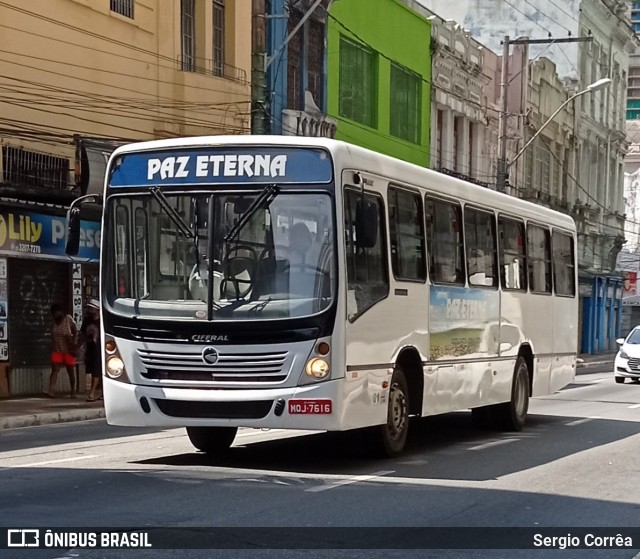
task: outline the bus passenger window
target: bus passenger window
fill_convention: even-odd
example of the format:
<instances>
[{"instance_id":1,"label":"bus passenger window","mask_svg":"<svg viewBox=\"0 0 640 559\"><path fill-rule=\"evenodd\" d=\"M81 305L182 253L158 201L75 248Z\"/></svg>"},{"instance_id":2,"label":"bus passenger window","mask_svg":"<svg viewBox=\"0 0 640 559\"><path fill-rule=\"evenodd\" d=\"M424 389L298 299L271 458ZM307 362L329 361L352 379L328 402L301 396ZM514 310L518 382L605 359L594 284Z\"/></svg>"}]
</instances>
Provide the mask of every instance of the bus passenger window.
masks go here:
<instances>
[{"instance_id":1,"label":"bus passenger window","mask_svg":"<svg viewBox=\"0 0 640 559\"><path fill-rule=\"evenodd\" d=\"M430 255L430 277L432 282L449 284L464 285L465 281L464 249L462 234L462 211L459 204L442 201L428 198L425 205L427 228L427 249Z\"/></svg>"},{"instance_id":2,"label":"bus passenger window","mask_svg":"<svg viewBox=\"0 0 640 559\"><path fill-rule=\"evenodd\" d=\"M526 291L526 259L524 242L525 234L524 223L520 221L499 217L499 251L500 273L502 288L506 290L519 290Z\"/></svg>"},{"instance_id":3,"label":"bus passenger window","mask_svg":"<svg viewBox=\"0 0 640 559\"><path fill-rule=\"evenodd\" d=\"M551 276L551 262L550 237L548 229L533 225L527 226L527 250L529 274L529 282L530 288L533 293L551 293L552 289Z\"/></svg>"},{"instance_id":4,"label":"bus passenger window","mask_svg":"<svg viewBox=\"0 0 640 559\"><path fill-rule=\"evenodd\" d=\"M368 203L373 204L377 209L378 223L376 244L371 247L358 246L356 235L356 206L362 195L359 191L345 190L345 227L348 287L347 312L349 320L354 320L378 302L388 296L389 290L388 265L385 244L386 232L384 227L383 204L379 196L366 193L364 197Z\"/></svg>"},{"instance_id":5,"label":"bus passenger window","mask_svg":"<svg viewBox=\"0 0 640 559\"><path fill-rule=\"evenodd\" d=\"M495 228L495 221L493 213L472 209L465 207L465 235L469 284L474 286L497 287Z\"/></svg>"},{"instance_id":6,"label":"bus passenger window","mask_svg":"<svg viewBox=\"0 0 640 559\"><path fill-rule=\"evenodd\" d=\"M575 272L574 249L573 238L569 235L554 231L552 237L553 263L553 272L556 295L575 297Z\"/></svg>"},{"instance_id":7,"label":"bus passenger window","mask_svg":"<svg viewBox=\"0 0 640 559\"><path fill-rule=\"evenodd\" d=\"M398 280L413 281L422 281L426 280L425 251L425 238L421 199L418 194L390 186L388 194L388 201L390 221L390 236L392 267L394 275Z\"/></svg>"}]
</instances>

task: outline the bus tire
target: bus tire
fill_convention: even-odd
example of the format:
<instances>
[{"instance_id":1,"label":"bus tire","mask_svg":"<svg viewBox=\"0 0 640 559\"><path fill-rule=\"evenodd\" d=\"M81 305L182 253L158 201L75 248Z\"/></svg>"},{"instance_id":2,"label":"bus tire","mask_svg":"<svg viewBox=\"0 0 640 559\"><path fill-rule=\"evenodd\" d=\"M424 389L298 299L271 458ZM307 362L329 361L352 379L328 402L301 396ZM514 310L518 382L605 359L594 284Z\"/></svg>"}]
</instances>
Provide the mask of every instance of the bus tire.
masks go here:
<instances>
[{"instance_id":1,"label":"bus tire","mask_svg":"<svg viewBox=\"0 0 640 559\"><path fill-rule=\"evenodd\" d=\"M530 375L525 357L519 356L515 366L511 391L511 397L510 401L503 404L499 404L495 410L497 423L500 428L507 430L520 431L524 426L528 409L530 393Z\"/></svg>"},{"instance_id":2,"label":"bus tire","mask_svg":"<svg viewBox=\"0 0 640 559\"><path fill-rule=\"evenodd\" d=\"M379 437L380 449L383 455L390 458L397 456L401 453L404 448L407 439L409 424L409 399L408 386L404 371L397 365L392 376L389 392L388 403L387 423L379 427Z\"/></svg>"},{"instance_id":3,"label":"bus tire","mask_svg":"<svg viewBox=\"0 0 640 559\"><path fill-rule=\"evenodd\" d=\"M229 449L237 433L237 427L186 427L188 437L193 446L197 449L208 454L223 453Z\"/></svg>"}]
</instances>

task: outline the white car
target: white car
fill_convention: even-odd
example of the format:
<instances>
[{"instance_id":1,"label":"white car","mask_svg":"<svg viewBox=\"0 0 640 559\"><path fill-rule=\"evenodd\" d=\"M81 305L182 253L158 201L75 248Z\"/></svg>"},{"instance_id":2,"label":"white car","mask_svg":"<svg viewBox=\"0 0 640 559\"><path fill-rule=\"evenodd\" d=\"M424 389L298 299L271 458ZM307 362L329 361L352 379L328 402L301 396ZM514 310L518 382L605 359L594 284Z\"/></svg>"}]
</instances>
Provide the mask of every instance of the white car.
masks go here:
<instances>
[{"instance_id":1,"label":"white car","mask_svg":"<svg viewBox=\"0 0 640 559\"><path fill-rule=\"evenodd\" d=\"M616 340L620 347L614 362L614 367L615 381L618 383L624 383L626 378L636 380L640 380L640 326L636 326L628 335L626 339L620 338Z\"/></svg>"}]
</instances>

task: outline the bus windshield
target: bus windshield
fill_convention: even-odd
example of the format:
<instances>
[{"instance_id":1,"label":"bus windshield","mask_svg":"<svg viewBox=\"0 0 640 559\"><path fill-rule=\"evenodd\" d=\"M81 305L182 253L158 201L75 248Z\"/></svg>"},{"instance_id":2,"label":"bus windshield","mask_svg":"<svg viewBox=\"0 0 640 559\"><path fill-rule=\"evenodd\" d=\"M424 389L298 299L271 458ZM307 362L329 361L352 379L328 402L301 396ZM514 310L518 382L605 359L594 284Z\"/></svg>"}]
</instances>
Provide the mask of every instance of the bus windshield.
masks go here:
<instances>
[{"instance_id":1,"label":"bus windshield","mask_svg":"<svg viewBox=\"0 0 640 559\"><path fill-rule=\"evenodd\" d=\"M110 236L105 241L105 255L109 277L104 283L109 303L115 312L151 318L213 320L296 318L320 313L329 307L335 295L335 276L334 223L331 197L328 192L291 189L281 190L274 184L247 192L214 192L208 193L162 192L156 189L132 195L110 197L107 208Z\"/></svg>"}]
</instances>

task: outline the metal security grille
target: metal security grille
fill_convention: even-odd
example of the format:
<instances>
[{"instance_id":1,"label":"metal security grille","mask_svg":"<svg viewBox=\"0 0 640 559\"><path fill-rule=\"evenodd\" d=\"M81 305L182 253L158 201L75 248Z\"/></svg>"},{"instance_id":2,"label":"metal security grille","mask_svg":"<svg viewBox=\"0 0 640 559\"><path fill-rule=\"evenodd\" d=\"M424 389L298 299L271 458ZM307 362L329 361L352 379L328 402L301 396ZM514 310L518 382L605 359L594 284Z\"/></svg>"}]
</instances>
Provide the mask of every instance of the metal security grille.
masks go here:
<instances>
[{"instance_id":1,"label":"metal security grille","mask_svg":"<svg viewBox=\"0 0 640 559\"><path fill-rule=\"evenodd\" d=\"M46 188L60 190L66 189L68 185L69 171L69 159L9 146L2 146L2 178L4 183L22 186Z\"/></svg>"},{"instance_id":2,"label":"metal security grille","mask_svg":"<svg viewBox=\"0 0 640 559\"><path fill-rule=\"evenodd\" d=\"M224 34L225 20L225 11L224 0L213 0L213 74L220 77L224 76L224 69L225 63L224 50L225 32Z\"/></svg>"},{"instance_id":3,"label":"metal security grille","mask_svg":"<svg viewBox=\"0 0 640 559\"><path fill-rule=\"evenodd\" d=\"M181 44L182 48L181 57L182 62L181 69L184 71L195 71L195 4L194 0L181 0Z\"/></svg>"},{"instance_id":4,"label":"metal security grille","mask_svg":"<svg viewBox=\"0 0 640 559\"><path fill-rule=\"evenodd\" d=\"M134 0L110 0L110 10L114 12L129 18L134 19Z\"/></svg>"},{"instance_id":5,"label":"metal security grille","mask_svg":"<svg viewBox=\"0 0 640 559\"><path fill-rule=\"evenodd\" d=\"M308 84L308 89L312 94L315 104L321 109L323 105L323 75L324 53L324 42L325 26L324 22L311 19L309 23L309 37Z\"/></svg>"},{"instance_id":6,"label":"metal security grille","mask_svg":"<svg viewBox=\"0 0 640 559\"><path fill-rule=\"evenodd\" d=\"M300 91L302 86L301 73L301 64L303 53L303 33L301 29L297 34L293 36L288 45L287 72L287 89L287 108L295 110L303 110L304 106L301 102L302 96ZM292 9L289 16L288 23L288 33L290 34L301 20L302 14L299 10Z\"/></svg>"}]
</instances>

